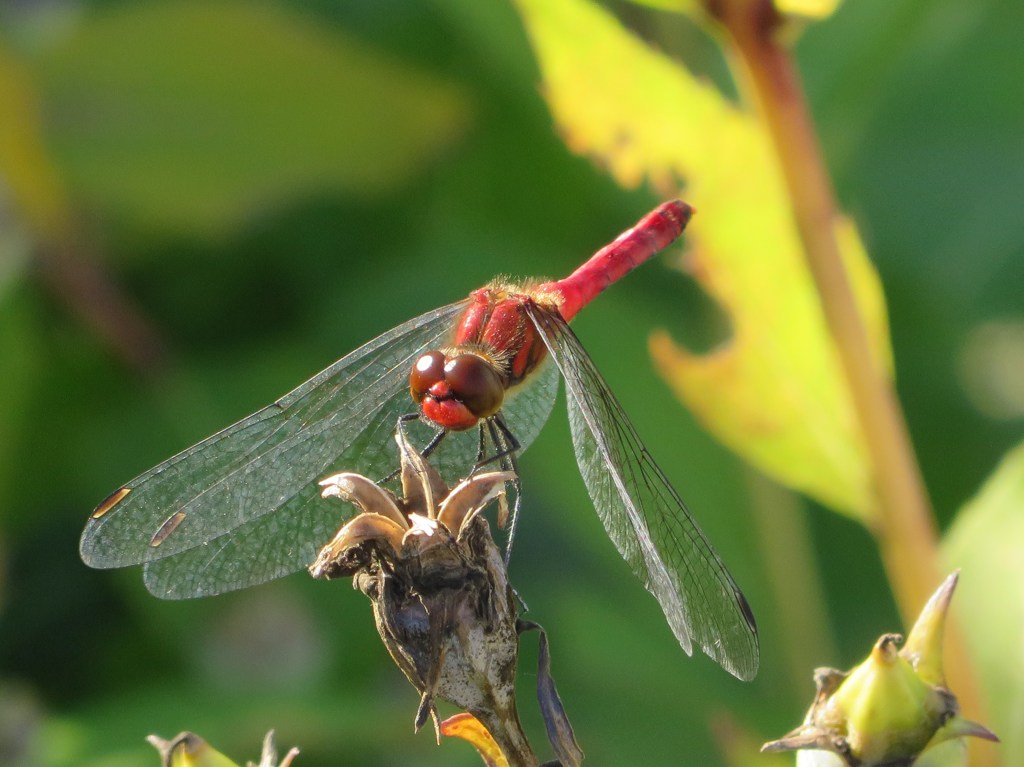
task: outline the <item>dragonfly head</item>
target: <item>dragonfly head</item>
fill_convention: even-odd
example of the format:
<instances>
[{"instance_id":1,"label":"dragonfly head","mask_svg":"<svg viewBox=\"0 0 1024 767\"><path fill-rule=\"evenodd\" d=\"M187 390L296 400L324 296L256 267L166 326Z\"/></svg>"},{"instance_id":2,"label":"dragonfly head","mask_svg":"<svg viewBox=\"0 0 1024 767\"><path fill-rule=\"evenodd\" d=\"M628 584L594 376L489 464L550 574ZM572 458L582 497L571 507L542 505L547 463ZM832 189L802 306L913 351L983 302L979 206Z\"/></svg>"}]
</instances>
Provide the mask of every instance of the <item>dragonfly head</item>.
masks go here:
<instances>
[{"instance_id":1,"label":"dragonfly head","mask_svg":"<svg viewBox=\"0 0 1024 767\"><path fill-rule=\"evenodd\" d=\"M472 428L479 420L496 414L501 407L505 388L500 374L492 363L478 354L463 352L450 357L442 352L435 350L422 355L415 364L410 375L410 389L412 397L426 417L446 429L457 431Z\"/></svg>"}]
</instances>

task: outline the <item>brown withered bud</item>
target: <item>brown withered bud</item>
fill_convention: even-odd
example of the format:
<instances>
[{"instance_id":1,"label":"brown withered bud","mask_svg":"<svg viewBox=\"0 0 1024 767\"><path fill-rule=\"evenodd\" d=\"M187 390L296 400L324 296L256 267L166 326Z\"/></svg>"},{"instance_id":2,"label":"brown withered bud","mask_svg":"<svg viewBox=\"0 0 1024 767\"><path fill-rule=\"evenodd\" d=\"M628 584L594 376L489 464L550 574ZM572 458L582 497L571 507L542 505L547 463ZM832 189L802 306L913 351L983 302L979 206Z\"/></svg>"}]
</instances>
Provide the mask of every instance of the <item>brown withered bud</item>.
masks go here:
<instances>
[{"instance_id":1,"label":"brown withered bud","mask_svg":"<svg viewBox=\"0 0 1024 767\"><path fill-rule=\"evenodd\" d=\"M352 575L354 585L371 600L376 626L388 652L422 697L414 722L417 730L430 718L438 729L435 699L442 698L470 713L483 723L511 765L538 765L523 731L516 712L515 687L518 647L516 596L508 581L504 561L481 512L493 499L503 500L505 483L516 478L512 472L488 472L474 475L449 490L440 476L408 443L398 429L403 497L398 498L366 477L349 473L337 474L322 481L324 497L338 497L355 505L361 513L345 524L308 569L314 577L328 579Z\"/></svg>"}]
</instances>

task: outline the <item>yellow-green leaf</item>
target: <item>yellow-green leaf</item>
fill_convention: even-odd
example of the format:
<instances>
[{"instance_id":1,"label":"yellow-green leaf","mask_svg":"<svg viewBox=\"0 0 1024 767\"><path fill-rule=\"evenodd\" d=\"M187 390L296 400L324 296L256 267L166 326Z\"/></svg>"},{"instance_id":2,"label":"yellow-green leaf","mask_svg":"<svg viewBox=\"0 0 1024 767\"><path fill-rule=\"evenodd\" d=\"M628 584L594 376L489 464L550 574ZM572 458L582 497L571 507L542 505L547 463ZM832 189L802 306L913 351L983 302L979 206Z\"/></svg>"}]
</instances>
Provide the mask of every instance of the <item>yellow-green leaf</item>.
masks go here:
<instances>
[{"instance_id":1,"label":"yellow-green leaf","mask_svg":"<svg viewBox=\"0 0 1024 767\"><path fill-rule=\"evenodd\" d=\"M335 32L315 26L284 6L232 1L117 4L87 17L70 35L36 62L39 81L46 97L48 138L80 204L158 225L217 230L293 196L331 189L368 196L401 185L463 132L468 114L467 102L456 88Z\"/></svg>"},{"instance_id":2,"label":"yellow-green leaf","mask_svg":"<svg viewBox=\"0 0 1024 767\"><path fill-rule=\"evenodd\" d=\"M631 0L636 4L662 10L692 14L700 11L702 4L699 0Z\"/></svg>"},{"instance_id":3,"label":"yellow-green leaf","mask_svg":"<svg viewBox=\"0 0 1024 767\"><path fill-rule=\"evenodd\" d=\"M685 198L699 211L686 236L693 254L686 266L731 317L733 339L710 355L697 356L675 345L664 332L653 335L650 349L661 372L712 433L761 470L839 510L864 519L874 505L867 452L811 276L807 270L781 175L765 127L667 56L652 49L623 28L612 15L585 0L517 0L543 74L548 104L571 149L594 157L625 186L635 186L647 179L666 195L675 194L680 181L686 180ZM884 302L877 277L850 222L836 221L837 233L879 363L888 369L890 360Z\"/></svg>"},{"instance_id":4,"label":"yellow-green leaf","mask_svg":"<svg viewBox=\"0 0 1024 767\"><path fill-rule=\"evenodd\" d=\"M984 722L1001 737L1000 756L1004 764L1024 764L1024 729L1021 724L1024 707L1024 554L1024 446L1023 442L1006 456L975 497L961 509L942 543L942 556L946 567L961 569L960 591L955 609L971 650L988 704ZM979 720L982 712L964 711L966 718Z\"/></svg>"},{"instance_id":5,"label":"yellow-green leaf","mask_svg":"<svg viewBox=\"0 0 1024 767\"><path fill-rule=\"evenodd\" d=\"M787 15L804 17L810 19L822 19L832 15L839 6L840 0L778 0L775 4L779 11Z\"/></svg>"},{"instance_id":6,"label":"yellow-green leaf","mask_svg":"<svg viewBox=\"0 0 1024 767\"><path fill-rule=\"evenodd\" d=\"M26 66L0 46L0 187L5 187L13 200L15 208L33 230L38 232L61 228L66 220L66 200L62 184L42 142L42 118L34 81Z\"/></svg>"}]
</instances>

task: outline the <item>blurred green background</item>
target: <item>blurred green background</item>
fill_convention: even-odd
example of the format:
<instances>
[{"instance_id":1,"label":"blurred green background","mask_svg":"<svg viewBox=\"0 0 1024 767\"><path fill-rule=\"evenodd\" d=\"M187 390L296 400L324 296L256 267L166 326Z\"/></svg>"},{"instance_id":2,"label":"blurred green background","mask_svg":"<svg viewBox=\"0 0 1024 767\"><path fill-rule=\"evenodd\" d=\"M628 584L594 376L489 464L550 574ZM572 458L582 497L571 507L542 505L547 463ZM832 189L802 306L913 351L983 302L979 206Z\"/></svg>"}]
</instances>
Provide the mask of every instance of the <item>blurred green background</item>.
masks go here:
<instances>
[{"instance_id":1,"label":"blurred green background","mask_svg":"<svg viewBox=\"0 0 1024 767\"><path fill-rule=\"evenodd\" d=\"M531 50L512 6L466 0L245 3L17 2L0 2L0 696L0 765L155 765L145 734L194 730L237 760L256 759L263 731L276 727L280 744L303 748L297 765L474 765L479 759L465 743L411 733L417 698L378 642L367 601L343 583L316 584L301 574L245 592L186 603L161 602L145 592L139 571L94 572L79 562L76 541L89 511L111 490L164 458L267 403L347 352L413 315L459 298L497 274L562 276L654 205L651 192L624 190L561 144L540 94ZM649 597L605 538L576 470L562 403L521 465L527 492L511 574L534 619L550 631L555 679L582 747L597 764L719 764L730 721L759 742L795 726L811 696L813 666L857 663L880 632L901 629L873 543L861 527L769 484L703 433L651 369L645 340L659 326L694 348L709 348L729 333L713 304L663 257L637 271L581 315L573 325L661 465L680 490L752 602L762 633L762 672L752 685L737 682L704 657L685 658ZM1024 65L1019 54L1024 7L1018 0L856 0L805 32L795 49L842 205L855 217L886 287L901 398L940 523L945 525L1020 437L1024 406ZM805 647L783 647L785 611L765 576L768 554L798 564L801 554L762 528L774 511L811 535L811 566L795 573L825 595ZM720 80L725 70L716 47L686 19L616 3L608 6L662 49L684 52L689 66ZM524 641L521 714L541 753L545 735L533 698L536 643ZM16 191L28 188L36 206L27 214ZM803 658L802 677L787 659Z\"/></svg>"}]
</instances>

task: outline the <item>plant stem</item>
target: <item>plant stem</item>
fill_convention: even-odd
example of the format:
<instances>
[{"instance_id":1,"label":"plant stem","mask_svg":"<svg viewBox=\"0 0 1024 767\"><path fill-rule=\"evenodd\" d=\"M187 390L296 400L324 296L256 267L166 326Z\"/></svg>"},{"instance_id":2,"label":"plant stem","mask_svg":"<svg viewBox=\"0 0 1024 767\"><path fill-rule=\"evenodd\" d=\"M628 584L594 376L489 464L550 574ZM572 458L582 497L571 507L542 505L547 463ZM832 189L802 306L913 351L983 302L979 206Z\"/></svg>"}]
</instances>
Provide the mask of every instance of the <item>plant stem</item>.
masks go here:
<instances>
[{"instance_id":1,"label":"plant stem","mask_svg":"<svg viewBox=\"0 0 1024 767\"><path fill-rule=\"evenodd\" d=\"M906 626L910 626L942 577L937 550L938 536L934 518L894 386L873 355L866 330L843 263L835 231L838 215L830 179L827 175L798 74L787 49L774 39L781 19L770 0L720 0L713 8L740 60L776 149L808 264L820 296L824 315L840 359L871 461L877 505L869 524L878 542L891 586ZM982 704L959 633L951 630L946 642L946 665L951 687L970 716L982 716ZM982 764L983 753L995 760L991 749L972 753L972 764Z\"/></svg>"},{"instance_id":2,"label":"plant stem","mask_svg":"<svg viewBox=\"0 0 1024 767\"><path fill-rule=\"evenodd\" d=\"M499 706L495 704L491 708L472 712L483 724L499 747L511 767L537 767L538 761L521 727L513 700L510 711L499 710Z\"/></svg>"},{"instance_id":3,"label":"plant stem","mask_svg":"<svg viewBox=\"0 0 1024 767\"><path fill-rule=\"evenodd\" d=\"M798 495L748 467L744 473L751 500L751 517L757 537L761 541L768 586L771 590L780 618L782 646L788 671L786 675L794 695L804 695L811 675L808 663L809 658L820 664L835 656L835 645L829 629L827 604L823 592L820 573L807 524L807 509Z\"/></svg>"},{"instance_id":4,"label":"plant stem","mask_svg":"<svg viewBox=\"0 0 1024 767\"><path fill-rule=\"evenodd\" d=\"M844 266L834 230L838 217L832 187L824 168L817 139L805 103L798 76L786 50L774 42L771 4L757 0L745 0L726 4L744 9L737 23L726 24L748 73L777 151L809 267L821 298L821 305L842 364L858 418L872 461L877 507L869 523L877 538L904 621L910 625L940 579L935 556L937 534L929 502L893 386L876 362Z\"/></svg>"}]
</instances>

